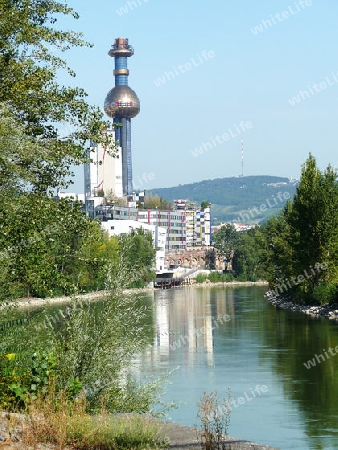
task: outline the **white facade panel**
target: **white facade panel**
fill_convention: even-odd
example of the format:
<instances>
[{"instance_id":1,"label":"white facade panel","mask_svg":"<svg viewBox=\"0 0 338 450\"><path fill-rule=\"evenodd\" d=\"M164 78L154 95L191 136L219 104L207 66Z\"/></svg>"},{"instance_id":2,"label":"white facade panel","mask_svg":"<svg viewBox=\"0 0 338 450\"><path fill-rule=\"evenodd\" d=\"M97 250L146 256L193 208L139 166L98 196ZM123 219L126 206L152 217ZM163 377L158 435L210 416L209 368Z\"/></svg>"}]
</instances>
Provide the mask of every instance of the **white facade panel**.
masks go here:
<instances>
[{"instance_id":1,"label":"white facade panel","mask_svg":"<svg viewBox=\"0 0 338 450\"><path fill-rule=\"evenodd\" d=\"M129 233L133 229L137 229L141 228L152 233L153 241L153 245L156 250L156 271L160 271L164 269L165 253L166 236L166 232L165 228L160 227L153 225L149 225L138 221L128 220L110 220L102 222L102 227L108 232L110 236L123 234L124 233Z\"/></svg>"}]
</instances>

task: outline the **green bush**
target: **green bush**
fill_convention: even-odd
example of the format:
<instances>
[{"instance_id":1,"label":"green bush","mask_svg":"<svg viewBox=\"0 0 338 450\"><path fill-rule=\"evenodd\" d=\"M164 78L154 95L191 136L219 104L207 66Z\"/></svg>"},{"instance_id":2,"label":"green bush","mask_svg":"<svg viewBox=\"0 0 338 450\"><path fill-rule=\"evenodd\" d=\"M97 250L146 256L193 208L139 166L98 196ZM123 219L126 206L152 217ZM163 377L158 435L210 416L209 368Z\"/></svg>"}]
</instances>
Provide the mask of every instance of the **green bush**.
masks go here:
<instances>
[{"instance_id":1,"label":"green bush","mask_svg":"<svg viewBox=\"0 0 338 450\"><path fill-rule=\"evenodd\" d=\"M25 407L28 391L29 378L28 373L17 368L17 356L14 354L7 354L5 355L0 355L0 410L11 411L16 410L20 410Z\"/></svg>"},{"instance_id":2,"label":"green bush","mask_svg":"<svg viewBox=\"0 0 338 450\"><path fill-rule=\"evenodd\" d=\"M207 275L199 273L196 277L196 283L204 283L206 281L207 277Z\"/></svg>"},{"instance_id":3,"label":"green bush","mask_svg":"<svg viewBox=\"0 0 338 450\"><path fill-rule=\"evenodd\" d=\"M220 275L217 271L213 271L209 273L208 278L210 281L211 282L217 282L221 281L221 273Z\"/></svg>"},{"instance_id":4,"label":"green bush","mask_svg":"<svg viewBox=\"0 0 338 450\"><path fill-rule=\"evenodd\" d=\"M231 282L235 279L231 273L219 273L218 271L214 271L207 274L209 275L203 274L198 274L196 278L196 283L203 283L207 280L208 280L213 283L222 282Z\"/></svg>"},{"instance_id":5,"label":"green bush","mask_svg":"<svg viewBox=\"0 0 338 450\"><path fill-rule=\"evenodd\" d=\"M329 304L334 303L337 301L338 295L338 287L335 285L331 283L324 283L317 285L313 290L313 298L317 303L322 304Z\"/></svg>"},{"instance_id":6,"label":"green bush","mask_svg":"<svg viewBox=\"0 0 338 450\"><path fill-rule=\"evenodd\" d=\"M95 419L92 417L81 416L70 418L69 426L67 432L67 443L79 450L84 450L98 448L102 450L119 449L128 449L163 448L168 447L167 441L162 434L160 425L153 422L151 418L144 418L140 416L120 417L109 417L103 415Z\"/></svg>"}]
</instances>

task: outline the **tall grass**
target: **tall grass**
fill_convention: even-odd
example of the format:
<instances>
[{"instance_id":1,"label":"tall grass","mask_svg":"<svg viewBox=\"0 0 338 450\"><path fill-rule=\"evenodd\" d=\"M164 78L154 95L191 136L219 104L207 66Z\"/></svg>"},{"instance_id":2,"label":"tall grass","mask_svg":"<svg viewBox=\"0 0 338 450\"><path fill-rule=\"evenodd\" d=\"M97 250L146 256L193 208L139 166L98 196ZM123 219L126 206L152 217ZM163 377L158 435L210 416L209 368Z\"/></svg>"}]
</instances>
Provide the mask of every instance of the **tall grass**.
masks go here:
<instances>
[{"instance_id":1,"label":"tall grass","mask_svg":"<svg viewBox=\"0 0 338 450\"><path fill-rule=\"evenodd\" d=\"M40 443L50 443L60 450L67 446L73 449L84 450L98 449L102 450L115 449L129 449L162 448L167 447L168 443L163 433L162 426L149 416L133 415L116 416L108 414L103 404L99 413L95 416L88 414L88 406L84 395L78 397L75 402L71 402L65 392L56 393L51 390L45 398L40 397L30 404L28 408L28 417L22 430L22 445L35 448Z\"/></svg>"},{"instance_id":2,"label":"tall grass","mask_svg":"<svg viewBox=\"0 0 338 450\"><path fill-rule=\"evenodd\" d=\"M229 388L227 398L220 402L217 391L209 393L211 394L204 393L200 401L197 405L198 409L197 417L198 421L198 427L200 431L198 435L202 449L209 450L227 450L231 448L227 440L227 436L230 423L231 409L230 405L231 393Z\"/></svg>"}]
</instances>

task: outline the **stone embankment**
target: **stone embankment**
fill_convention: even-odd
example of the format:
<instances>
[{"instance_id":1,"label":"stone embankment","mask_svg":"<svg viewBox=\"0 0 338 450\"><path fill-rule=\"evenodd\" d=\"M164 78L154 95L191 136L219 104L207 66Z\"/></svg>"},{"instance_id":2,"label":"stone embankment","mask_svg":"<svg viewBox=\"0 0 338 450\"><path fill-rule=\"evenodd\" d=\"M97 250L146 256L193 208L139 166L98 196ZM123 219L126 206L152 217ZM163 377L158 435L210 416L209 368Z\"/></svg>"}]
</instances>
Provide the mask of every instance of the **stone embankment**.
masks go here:
<instances>
[{"instance_id":1,"label":"stone embankment","mask_svg":"<svg viewBox=\"0 0 338 450\"><path fill-rule=\"evenodd\" d=\"M313 317L322 318L326 318L338 321L338 304L326 305L319 306L317 305L300 305L287 298L277 297L273 295L268 291L265 295L270 303L278 308L289 310L295 312L301 313L309 315Z\"/></svg>"}]
</instances>

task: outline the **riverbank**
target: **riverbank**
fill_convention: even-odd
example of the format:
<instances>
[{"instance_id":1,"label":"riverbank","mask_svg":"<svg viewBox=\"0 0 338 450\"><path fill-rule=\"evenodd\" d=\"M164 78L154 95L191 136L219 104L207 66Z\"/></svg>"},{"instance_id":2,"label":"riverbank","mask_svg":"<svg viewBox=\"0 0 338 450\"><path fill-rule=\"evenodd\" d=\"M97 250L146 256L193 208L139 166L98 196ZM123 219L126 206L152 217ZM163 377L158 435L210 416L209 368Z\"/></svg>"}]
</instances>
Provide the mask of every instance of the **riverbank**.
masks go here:
<instances>
[{"instance_id":1,"label":"riverbank","mask_svg":"<svg viewBox=\"0 0 338 450\"><path fill-rule=\"evenodd\" d=\"M300 305L292 301L292 300L274 296L268 291L265 295L269 302L277 308L293 311L294 312L306 314L312 317L319 318L327 318L331 320L338 321L338 304L326 305Z\"/></svg>"},{"instance_id":2,"label":"riverbank","mask_svg":"<svg viewBox=\"0 0 338 450\"><path fill-rule=\"evenodd\" d=\"M34 307L45 306L51 304L59 304L70 303L72 299L77 298L86 301L99 301L110 295L109 291L103 290L101 291L97 291L84 294L75 294L72 296L65 296L45 298L30 297L17 299L16 301L6 305L16 305L22 307ZM268 286L268 283L264 281L258 281L254 282L248 281L215 282L209 282L207 281L202 283L193 283L189 285L176 287L175 289L203 288L218 287L226 287L249 286ZM121 292L125 295L130 295L134 294L154 291L155 287L145 287L143 288L137 288L125 289Z\"/></svg>"},{"instance_id":3,"label":"riverbank","mask_svg":"<svg viewBox=\"0 0 338 450\"><path fill-rule=\"evenodd\" d=\"M70 303L72 299L77 298L86 301L99 301L110 295L110 291L104 290L81 294L75 294L72 296L66 296L42 298L30 297L24 298L20 298L6 305L7 306L13 306L15 305L21 307L35 307L44 306L52 304L59 304ZM151 291L155 289L152 287L145 287L143 288L124 289L122 292L124 295L128 295Z\"/></svg>"},{"instance_id":4,"label":"riverbank","mask_svg":"<svg viewBox=\"0 0 338 450\"><path fill-rule=\"evenodd\" d=\"M253 282L249 281L240 281L220 282L211 282L207 280L208 281L206 281L202 283L194 283L186 287L201 287L205 288L214 287L222 287L241 286L268 286L268 282L260 280L260 281Z\"/></svg>"},{"instance_id":5,"label":"riverbank","mask_svg":"<svg viewBox=\"0 0 338 450\"><path fill-rule=\"evenodd\" d=\"M182 425L170 422L155 420L160 423L161 433L168 445L168 449L176 450L195 449L201 450L201 432L195 428ZM24 414L6 413L0 413L0 447L9 450L18 450L26 447L26 443L22 442L22 431L24 427L27 431L27 419ZM247 441L228 436L223 444L226 445L228 450L277 450L276 448ZM49 442L48 444L36 444L33 448L55 450L60 447ZM72 449L67 446L63 449ZM127 417L132 415L126 414Z\"/></svg>"},{"instance_id":6,"label":"riverbank","mask_svg":"<svg viewBox=\"0 0 338 450\"><path fill-rule=\"evenodd\" d=\"M195 428L167 422L164 429L169 439L169 449L179 450L192 449L201 450L202 447L198 439L197 431ZM229 450L277 450L276 448L239 439L233 437L227 436L226 441L221 443Z\"/></svg>"}]
</instances>

